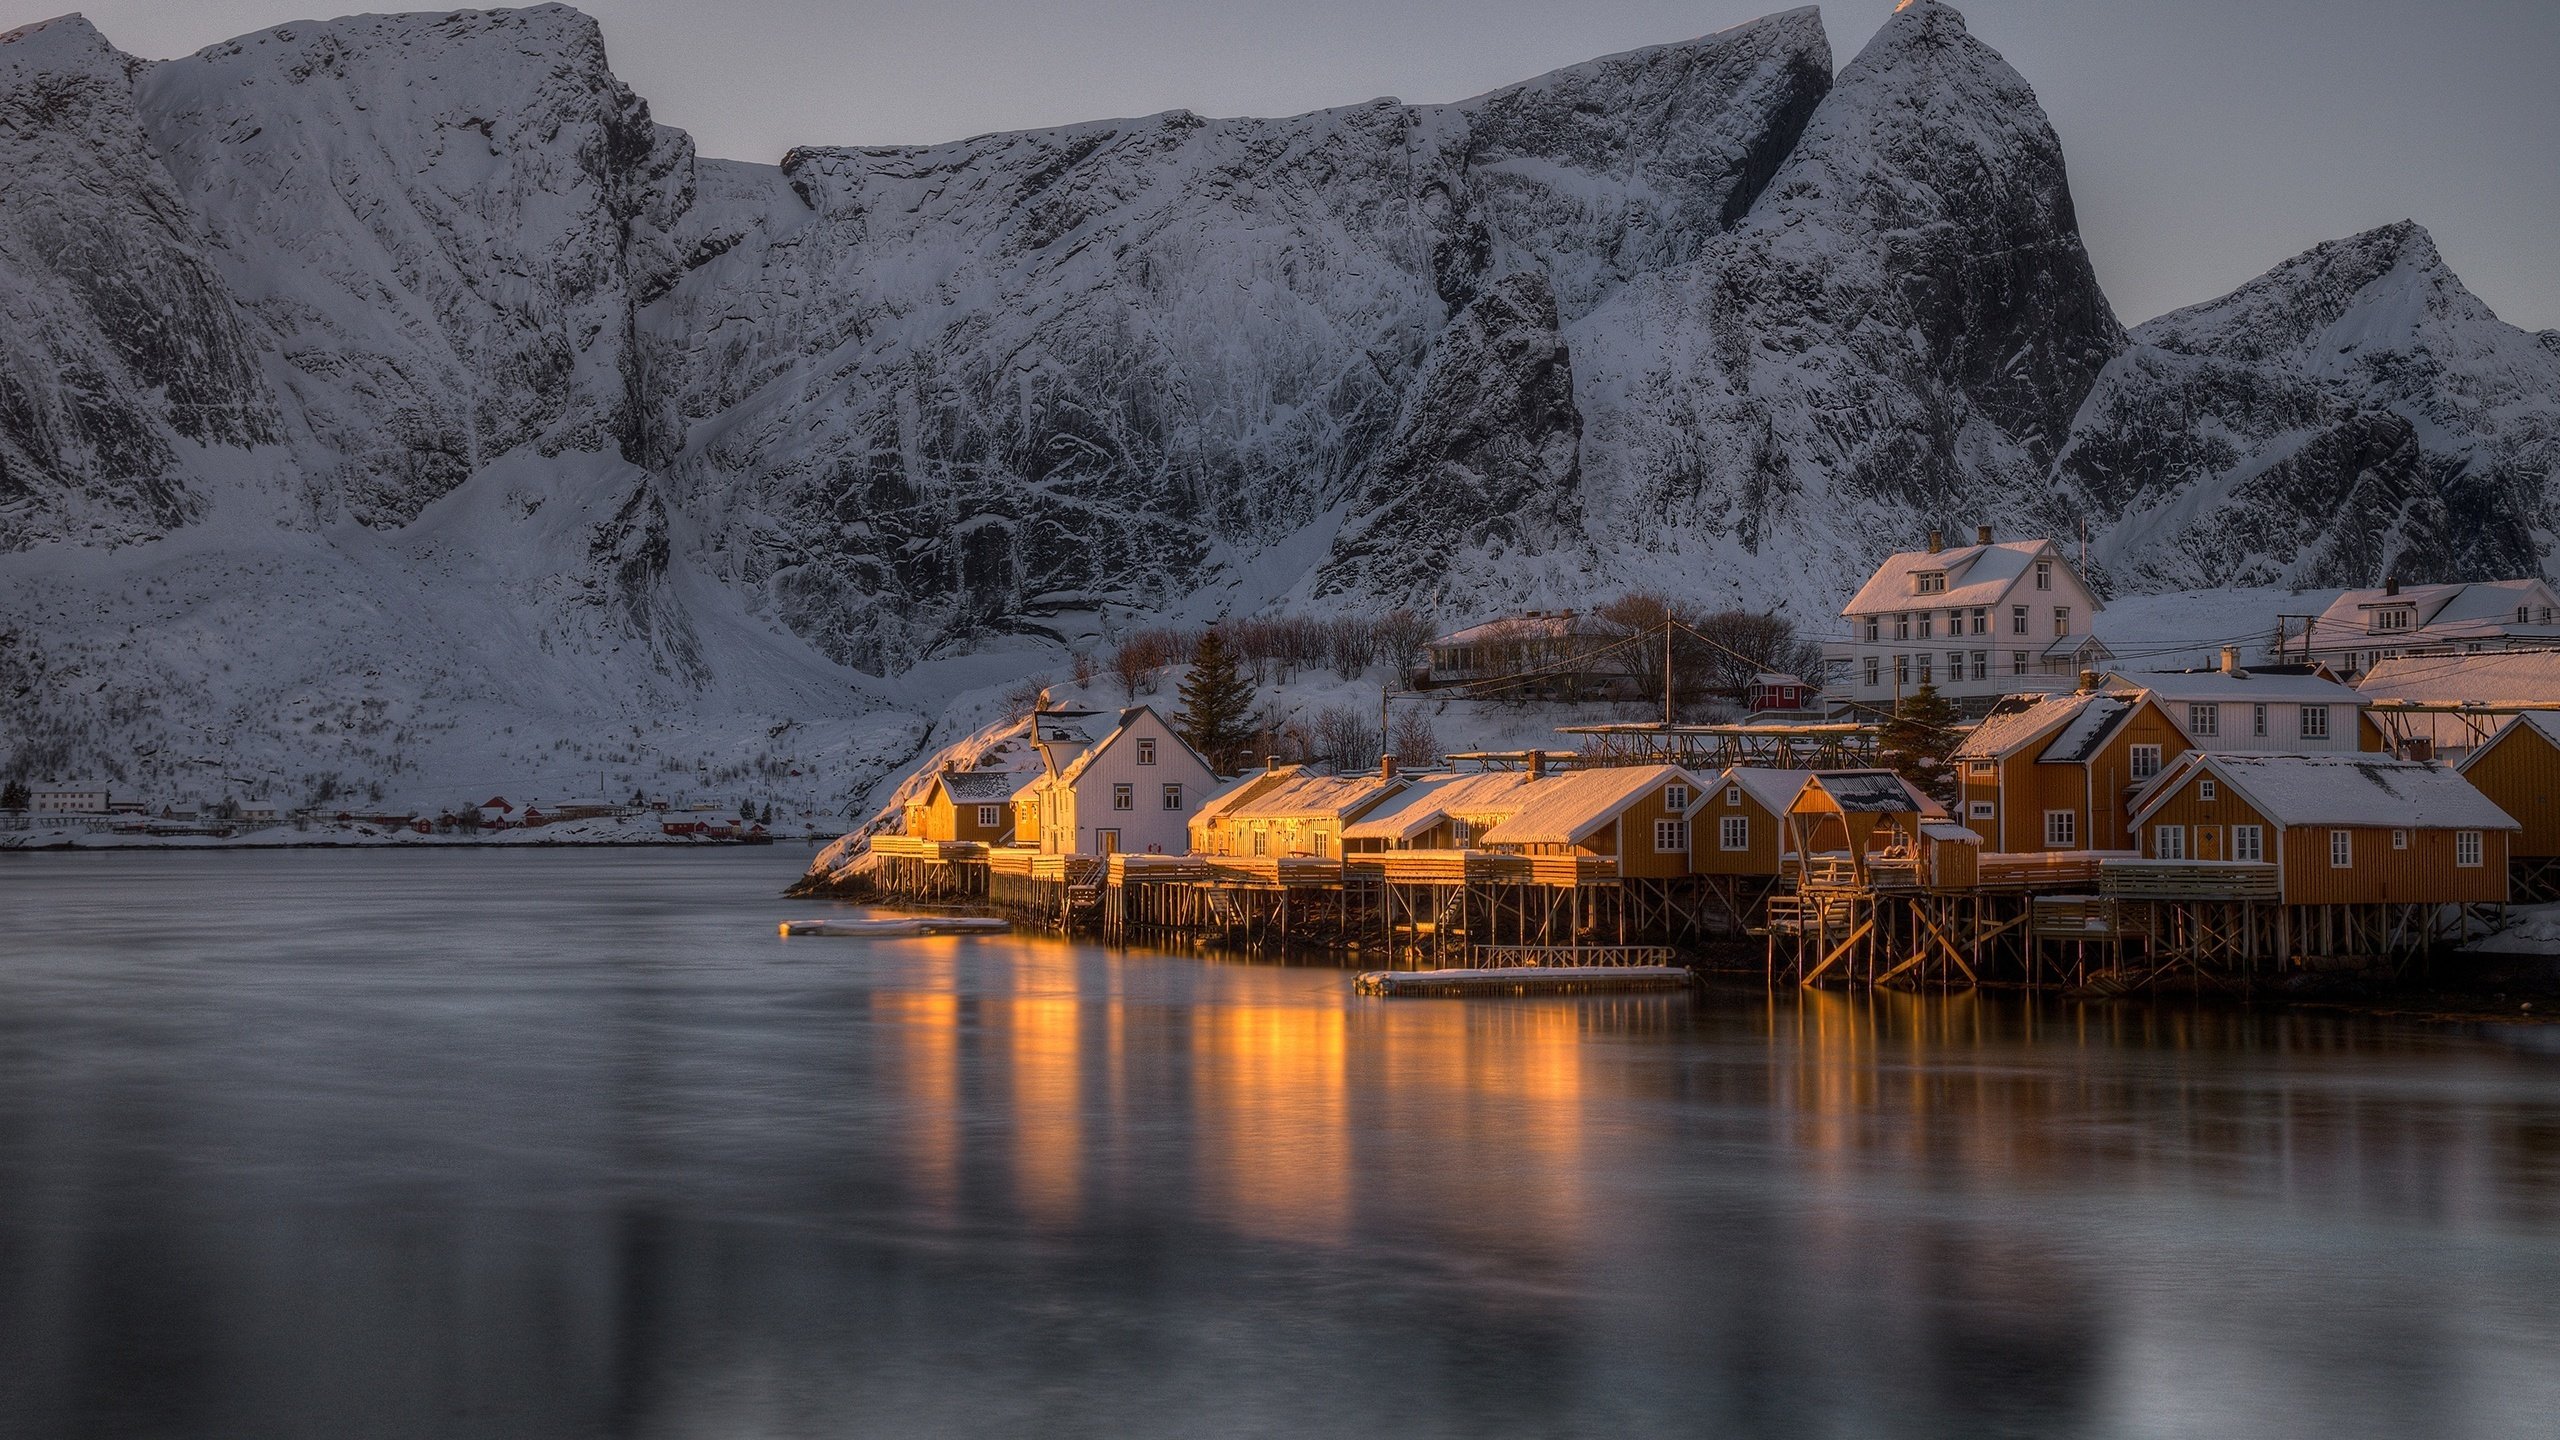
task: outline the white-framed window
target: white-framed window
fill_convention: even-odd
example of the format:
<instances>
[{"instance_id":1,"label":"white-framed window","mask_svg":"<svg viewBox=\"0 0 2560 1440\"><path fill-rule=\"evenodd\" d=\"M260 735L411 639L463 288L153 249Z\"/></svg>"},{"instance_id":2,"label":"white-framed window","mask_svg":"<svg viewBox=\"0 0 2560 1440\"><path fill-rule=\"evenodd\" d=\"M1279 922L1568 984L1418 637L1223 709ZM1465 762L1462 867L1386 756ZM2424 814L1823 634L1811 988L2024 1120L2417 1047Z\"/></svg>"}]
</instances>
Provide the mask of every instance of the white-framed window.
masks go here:
<instances>
[{"instance_id":1,"label":"white-framed window","mask_svg":"<svg viewBox=\"0 0 2560 1440\"><path fill-rule=\"evenodd\" d=\"M1866 688L1877 688L1880 684L1880 657L1866 656L1863 662L1863 683ZM1871 634L1870 639L1874 638Z\"/></svg>"},{"instance_id":2,"label":"white-framed window","mask_svg":"<svg viewBox=\"0 0 2560 1440\"><path fill-rule=\"evenodd\" d=\"M2352 832L2346 829L2332 829L2329 836L2329 855L2332 868L2344 869L2352 866L2353 861Z\"/></svg>"},{"instance_id":3,"label":"white-framed window","mask_svg":"<svg viewBox=\"0 0 2560 1440\"><path fill-rule=\"evenodd\" d=\"M1112 788L1112 809L1116 811L1128 811L1134 809L1134 785L1129 783L1115 783Z\"/></svg>"},{"instance_id":4,"label":"white-framed window","mask_svg":"<svg viewBox=\"0 0 2560 1440\"><path fill-rule=\"evenodd\" d=\"M2373 632L2401 631L2411 628L2414 610L2406 607L2391 607L2377 610L2374 615Z\"/></svg>"},{"instance_id":5,"label":"white-framed window","mask_svg":"<svg viewBox=\"0 0 2560 1440\"><path fill-rule=\"evenodd\" d=\"M1970 634L1983 635L1989 633L1989 607L1976 607L1971 612Z\"/></svg>"},{"instance_id":6,"label":"white-framed window","mask_svg":"<svg viewBox=\"0 0 2560 1440\"><path fill-rule=\"evenodd\" d=\"M2053 562L2049 559L2040 559L2035 562L2034 570L2035 588L2040 591L2048 591L2052 589L2053 571Z\"/></svg>"},{"instance_id":7,"label":"white-framed window","mask_svg":"<svg viewBox=\"0 0 2560 1440\"><path fill-rule=\"evenodd\" d=\"M982 804L977 806L977 824L982 828L992 829L1002 825L1002 806L994 804Z\"/></svg>"},{"instance_id":8,"label":"white-framed window","mask_svg":"<svg viewBox=\"0 0 2560 1440\"><path fill-rule=\"evenodd\" d=\"M2064 849L2076 847L2077 841L2076 812L2066 809L2045 811L2045 842L2048 848Z\"/></svg>"},{"instance_id":9,"label":"white-framed window","mask_svg":"<svg viewBox=\"0 0 2560 1440\"><path fill-rule=\"evenodd\" d=\"M2330 710L2326 705L2305 705L2300 708L2300 736L2305 739L2327 738L2330 733Z\"/></svg>"},{"instance_id":10,"label":"white-framed window","mask_svg":"<svg viewBox=\"0 0 2560 1440\"><path fill-rule=\"evenodd\" d=\"M1988 779L1996 779L1998 772L1998 762L1994 760L1976 759L1967 762L1971 774L1977 778Z\"/></svg>"},{"instance_id":11,"label":"white-framed window","mask_svg":"<svg viewBox=\"0 0 2560 1440\"><path fill-rule=\"evenodd\" d=\"M1682 783L1675 783L1667 786L1664 792L1664 802L1667 809L1683 812L1689 808L1692 797L1690 787Z\"/></svg>"},{"instance_id":12,"label":"white-framed window","mask_svg":"<svg viewBox=\"0 0 2560 1440\"><path fill-rule=\"evenodd\" d=\"M1658 853L1670 853L1685 852L1688 848L1688 832L1687 821L1672 819L1657 819L1654 824L1654 846Z\"/></svg>"},{"instance_id":13,"label":"white-framed window","mask_svg":"<svg viewBox=\"0 0 2560 1440\"><path fill-rule=\"evenodd\" d=\"M1947 676L1951 683L1963 680L1967 674L1966 657L1963 651L1949 651Z\"/></svg>"},{"instance_id":14,"label":"white-framed window","mask_svg":"<svg viewBox=\"0 0 2560 1440\"><path fill-rule=\"evenodd\" d=\"M2028 620L2028 606L2015 604L2012 608L2011 623L2011 634L2022 635L2029 633Z\"/></svg>"},{"instance_id":15,"label":"white-framed window","mask_svg":"<svg viewBox=\"0 0 2560 1440\"><path fill-rule=\"evenodd\" d=\"M1256 825L1251 832L1251 854L1258 857L1269 854L1269 835L1266 828Z\"/></svg>"},{"instance_id":16,"label":"white-framed window","mask_svg":"<svg viewBox=\"0 0 2560 1440\"><path fill-rule=\"evenodd\" d=\"M1725 802L1728 807L1740 807L1743 799L1743 793L1738 785L1728 785L1725 791Z\"/></svg>"},{"instance_id":17,"label":"white-framed window","mask_svg":"<svg viewBox=\"0 0 2560 1440\"><path fill-rule=\"evenodd\" d=\"M2232 858L2237 861L2260 862L2264 860L2264 848L2263 827L2253 824L2232 825L2231 832Z\"/></svg>"},{"instance_id":18,"label":"white-framed window","mask_svg":"<svg viewBox=\"0 0 2560 1440\"><path fill-rule=\"evenodd\" d=\"M2131 778L2138 781L2148 779L2157 775L2162 767L2162 747L2156 744L2138 744L2130 747L2130 762Z\"/></svg>"},{"instance_id":19,"label":"white-framed window","mask_svg":"<svg viewBox=\"0 0 2560 1440\"><path fill-rule=\"evenodd\" d=\"M1994 802L1987 800L1974 800L1969 803L1969 814L1973 819L1986 820L1994 818L1996 808Z\"/></svg>"},{"instance_id":20,"label":"white-framed window","mask_svg":"<svg viewBox=\"0 0 2560 1440\"><path fill-rule=\"evenodd\" d=\"M1921 639L1933 639L1934 612L1923 611L1917 614L1917 637Z\"/></svg>"},{"instance_id":21,"label":"white-framed window","mask_svg":"<svg viewBox=\"0 0 2560 1440\"><path fill-rule=\"evenodd\" d=\"M1894 618L1894 634L1896 640L1906 640L1910 638L1910 616L1906 613L1897 613Z\"/></svg>"},{"instance_id":22,"label":"white-framed window","mask_svg":"<svg viewBox=\"0 0 2560 1440\"><path fill-rule=\"evenodd\" d=\"M1897 654L1894 658L1895 681L1897 685L1907 684L1909 680L1910 656Z\"/></svg>"},{"instance_id":23,"label":"white-framed window","mask_svg":"<svg viewBox=\"0 0 2560 1440\"><path fill-rule=\"evenodd\" d=\"M1157 763L1157 742L1151 738L1141 738L1135 741L1135 763L1142 766L1151 766Z\"/></svg>"},{"instance_id":24,"label":"white-framed window","mask_svg":"<svg viewBox=\"0 0 2560 1440\"><path fill-rule=\"evenodd\" d=\"M2065 638L2071 634L2071 612L2068 606L2054 608L2054 634L2056 638Z\"/></svg>"},{"instance_id":25,"label":"white-framed window","mask_svg":"<svg viewBox=\"0 0 2560 1440\"><path fill-rule=\"evenodd\" d=\"M1923 652L1917 656L1917 673L1918 683L1924 686L1934 684L1934 652Z\"/></svg>"},{"instance_id":26,"label":"white-framed window","mask_svg":"<svg viewBox=\"0 0 2560 1440\"><path fill-rule=\"evenodd\" d=\"M2476 830L2457 830L2454 837L2455 862L2458 867L2477 868L2483 864L2483 832Z\"/></svg>"},{"instance_id":27,"label":"white-framed window","mask_svg":"<svg viewBox=\"0 0 2560 1440\"><path fill-rule=\"evenodd\" d=\"M1462 818L1453 818L1451 822L1451 840L1453 848L1470 848L1473 838L1473 827L1471 822Z\"/></svg>"},{"instance_id":28,"label":"white-framed window","mask_svg":"<svg viewBox=\"0 0 2560 1440\"><path fill-rule=\"evenodd\" d=\"M2262 702L2252 705L2252 735L2261 738L2268 736L2268 706Z\"/></svg>"},{"instance_id":29,"label":"white-framed window","mask_svg":"<svg viewBox=\"0 0 2560 1440\"><path fill-rule=\"evenodd\" d=\"M2030 672L2030 653L2025 651L2012 651L2012 674L2016 676L2027 676Z\"/></svg>"},{"instance_id":30,"label":"white-framed window","mask_svg":"<svg viewBox=\"0 0 2560 1440\"><path fill-rule=\"evenodd\" d=\"M1748 849L1750 844L1750 828L1748 816L1729 815L1721 817L1719 825L1719 847L1725 851L1743 851Z\"/></svg>"},{"instance_id":31,"label":"white-framed window","mask_svg":"<svg viewBox=\"0 0 2560 1440\"><path fill-rule=\"evenodd\" d=\"M1863 640L1870 642L1877 642L1880 638L1880 618L1871 615L1866 617L1863 622Z\"/></svg>"},{"instance_id":32,"label":"white-framed window","mask_svg":"<svg viewBox=\"0 0 2560 1440\"><path fill-rule=\"evenodd\" d=\"M1978 681L1985 680L1989 678L1989 654L1985 651L1973 651L1971 655L1971 678Z\"/></svg>"},{"instance_id":33,"label":"white-framed window","mask_svg":"<svg viewBox=\"0 0 2560 1440\"><path fill-rule=\"evenodd\" d=\"M2216 737L2219 732L2219 705L2211 703L2192 702L2188 706L2188 730L2191 735L2201 738Z\"/></svg>"},{"instance_id":34,"label":"white-framed window","mask_svg":"<svg viewBox=\"0 0 2560 1440\"><path fill-rule=\"evenodd\" d=\"M1946 590L1947 576L1944 571L1929 571L1916 574L1916 592L1922 594L1933 594L1942 593Z\"/></svg>"},{"instance_id":35,"label":"white-framed window","mask_svg":"<svg viewBox=\"0 0 2560 1440\"><path fill-rule=\"evenodd\" d=\"M2392 847L2395 851L2404 851L2408 849L2410 842L2409 831L2404 828L2396 828L2391 831Z\"/></svg>"},{"instance_id":36,"label":"white-framed window","mask_svg":"<svg viewBox=\"0 0 2560 1440\"><path fill-rule=\"evenodd\" d=\"M2163 860L2182 860L2186 858L2186 842L2187 834L2185 825L2163 825L2152 826L2154 857Z\"/></svg>"},{"instance_id":37,"label":"white-framed window","mask_svg":"<svg viewBox=\"0 0 2560 1440\"><path fill-rule=\"evenodd\" d=\"M2218 784L2211 776L2199 779L2196 798L2201 802L2212 802L2218 800Z\"/></svg>"},{"instance_id":38,"label":"white-framed window","mask_svg":"<svg viewBox=\"0 0 2560 1440\"><path fill-rule=\"evenodd\" d=\"M1184 809L1184 796L1182 783L1165 783L1162 788L1162 809L1169 811L1180 811Z\"/></svg>"}]
</instances>

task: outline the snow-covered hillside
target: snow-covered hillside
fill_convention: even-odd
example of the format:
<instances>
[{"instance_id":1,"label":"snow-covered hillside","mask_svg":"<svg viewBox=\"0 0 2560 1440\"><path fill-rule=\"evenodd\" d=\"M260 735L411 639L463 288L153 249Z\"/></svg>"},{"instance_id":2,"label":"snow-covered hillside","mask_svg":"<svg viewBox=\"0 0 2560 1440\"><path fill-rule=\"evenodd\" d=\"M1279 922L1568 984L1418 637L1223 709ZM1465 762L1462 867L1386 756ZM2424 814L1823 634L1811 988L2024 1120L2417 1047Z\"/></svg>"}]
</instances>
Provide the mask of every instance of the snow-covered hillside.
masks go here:
<instances>
[{"instance_id":1,"label":"snow-covered hillside","mask_svg":"<svg viewBox=\"0 0 2560 1440\"><path fill-rule=\"evenodd\" d=\"M458 787L664 788L649 777L693 775L716 796L751 772L785 803L849 810L946 719L1137 624L1263 610L1416 605L1455 623L1518 604L1580 604L1640 586L1822 619L1878 556L1938 525L2068 533L2085 517L2118 591L2440 578L2549 568L2560 482L2560 337L2513 330L2462 289L2414 224L2324 246L2226 298L2124 333L2088 267L2058 143L2026 82L1939 0L1916 0L1838 73L1812 10L1579 65L1457 104L1372 103L1281 120L1162 115L907 148L801 147L774 165L703 159L612 74L597 24L567 6L290 23L166 63L127 58L76 15L0 37L0 767L144 778L234 771L290 793L353 785L441 803Z\"/></svg>"}]
</instances>

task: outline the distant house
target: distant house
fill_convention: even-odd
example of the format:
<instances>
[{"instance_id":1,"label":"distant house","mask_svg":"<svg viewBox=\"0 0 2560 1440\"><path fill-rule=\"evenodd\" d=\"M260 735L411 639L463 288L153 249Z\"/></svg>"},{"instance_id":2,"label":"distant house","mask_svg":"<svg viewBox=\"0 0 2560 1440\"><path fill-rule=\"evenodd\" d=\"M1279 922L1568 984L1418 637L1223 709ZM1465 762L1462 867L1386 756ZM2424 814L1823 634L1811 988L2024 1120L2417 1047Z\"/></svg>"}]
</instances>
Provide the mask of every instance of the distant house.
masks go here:
<instances>
[{"instance_id":1,"label":"distant house","mask_svg":"<svg viewBox=\"0 0 2560 1440\"><path fill-rule=\"evenodd\" d=\"M1998 703L1952 753L1960 788L1960 820L1993 852L2130 849L2126 810L2131 797L2195 744L2148 691L2133 690L2010 697Z\"/></svg>"},{"instance_id":2,"label":"distant house","mask_svg":"<svg viewBox=\"0 0 2560 1440\"><path fill-rule=\"evenodd\" d=\"M1536 674L1541 688L1563 693L1598 694L1630 689L1635 673L1619 645L1633 633L1625 626L1590 613L1571 610L1543 610L1508 616L1474 625L1427 642L1426 684L1439 687Z\"/></svg>"},{"instance_id":3,"label":"distant house","mask_svg":"<svg viewBox=\"0 0 2560 1440\"><path fill-rule=\"evenodd\" d=\"M2389 747L2400 748L2419 740L2432 757L2453 758L2479 745L2506 726L2519 708L2560 708L2560 650L2511 650L2386 658L2375 663L2356 683L2369 717ZM2403 705L2427 708L2398 709Z\"/></svg>"},{"instance_id":4,"label":"distant house","mask_svg":"<svg viewBox=\"0 0 2560 1440\"><path fill-rule=\"evenodd\" d=\"M1513 794L1517 809L1476 836L1481 849L1536 855L1582 855L1610 860L1613 873L1621 879L1667 879L1690 874L1692 845L1690 818L1700 783L1681 766L1648 765L1577 770L1555 775L1527 776Z\"/></svg>"},{"instance_id":5,"label":"distant house","mask_svg":"<svg viewBox=\"0 0 2560 1440\"><path fill-rule=\"evenodd\" d=\"M109 789L101 782L48 782L29 786L29 813L37 815L62 815L95 816L110 814Z\"/></svg>"},{"instance_id":6,"label":"distant house","mask_svg":"<svg viewBox=\"0 0 2560 1440\"><path fill-rule=\"evenodd\" d=\"M278 807L272 800L253 799L241 802L237 816L243 824L263 825L276 823L279 817Z\"/></svg>"},{"instance_id":7,"label":"distant house","mask_svg":"<svg viewBox=\"0 0 2560 1440\"><path fill-rule=\"evenodd\" d=\"M1218 775L1150 707L1140 706L1115 712L1042 710L1034 713L1032 742L1042 761L1042 772L1016 795L1015 844L1034 846L1045 854L1185 853L1192 810L1222 787Z\"/></svg>"},{"instance_id":8,"label":"distant house","mask_svg":"<svg viewBox=\"0 0 2560 1440\"><path fill-rule=\"evenodd\" d=\"M2467 753L2456 772L2521 827L2510 844L2514 859L2535 861L2560 859L2560 711L2535 711L2523 713L2484 744Z\"/></svg>"},{"instance_id":9,"label":"distant house","mask_svg":"<svg viewBox=\"0 0 2560 1440\"><path fill-rule=\"evenodd\" d=\"M1018 795L1042 775L1039 770L990 768L973 770L954 767L935 773L923 793L905 806L905 835L921 840L998 845L1015 843L1015 801Z\"/></svg>"},{"instance_id":10,"label":"distant house","mask_svg":"<svg viewBox=\"0 0 2560 1440\"><path fill-rule=\"evenodd\" d=\"M1318 773L1303 765L1277 766L1247 778L1205 803L1189 823L1189 850L1196 855L1239 857L1305 857L1338 859L1343 854L1343 831L1413 783L1388 761L1379 770L1340 775Z\"/></svg>"},{"instance_id":11,"label":"distant house","mask_svg":"<svg viewBox=\"0 0 2560 1440\"><path fill-rule=\"evenodd\" d=\"M1807 710L1815 705L1817 688L1796 675L1780 672L1761 672L1754 675L1746 697L1746 709L1752 712L1789 712Z\"/></svg>"},{"instance_id":12,"label":"distant house","mask_svg":"<svg viewBox=\"0 0 2560 1440\"><path fill-rule=\"evenodd\" d=\"M2274 865L2282 904L2501 903L2508 897L2509 852L2520 825L2465 779L2442 765L2375 755L2284 755L2198 752L2181 757L2137 802L2132 816L2144 858L2155 860L2261 863Z\"/></svg>"},{"instance_id":13,"label":"distant house","mask_svg":"<svg viewBox=\"0 0 2560 1440\"><path fill-rule=\"evenodd\" d=\"M1824 647L1830 697L1887 709L1902 696L1928 685L1974 714L2005 695L2070 690L2083 670L2098 668L2113 658L2091 628L2102 604L2051 540L1994 541L1983 526L1974 545L1948 549L1934 531L1927 549L1889 556L1842 611L1847 638Z\"/></svg>"},{"instance_id":14,"label":"distant house","mask_svg":"<svg viewBox=\"0 0 2560 1440\"><path fill-rule=\"evenodd\" d=\"M1812 771L1736 766L1708 780L1689 816L1693 833L1692 866L1697 873L1721 875L1777 876L1794 855L1791 831L1786 819L1790 806Z\"/></svg>"},{"instance_id":15,"label":"distant house","mask_svg":"<svg viewBox=\"0 0 2560 1440\"><path fill-rule=\"evenodd\" d=\"M2402 586L2394 579L2380 588L2345 591L2310 622L2301 646L2307 658L2324 662L2345 675L2358 676L2389 660L2422 654L2476 653L2510 649L2560 647L2560 597L2548 583L2537 577L2511 580Z\"/></svg>"},{"instance_id":16,"label":"distant house","mask_svg":"<svg viewBox=\"0 0 2560 1440\"><path fill-rule=\"evenodd\" d=\"M2296 753L2381 749L2381 736L2361 720L2366 697L2316 665L2288 665L2242 668L2235 650L2225 649L2221 666L2209 669L2156 672L2112 671L2102 687L2112 692L2141 691L2149 693L2197 749Z\"/></svg>"}]
</instances>

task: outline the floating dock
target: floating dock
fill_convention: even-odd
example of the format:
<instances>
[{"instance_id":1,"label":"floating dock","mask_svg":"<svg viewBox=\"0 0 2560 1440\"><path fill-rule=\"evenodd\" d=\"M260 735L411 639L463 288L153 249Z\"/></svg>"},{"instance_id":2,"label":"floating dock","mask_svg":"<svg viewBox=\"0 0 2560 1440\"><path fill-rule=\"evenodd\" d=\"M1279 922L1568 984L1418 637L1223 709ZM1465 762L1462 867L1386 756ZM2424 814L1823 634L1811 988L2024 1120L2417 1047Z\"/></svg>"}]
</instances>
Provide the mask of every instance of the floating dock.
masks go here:
<instances>
[{"instance_id":1,"label":"floating dock","mask_svg":"<svg viewBox=\"0 0 2560 1440\"><path fill-rule=\"evenodd\" d=\"M1497 968L1362 972L1356 984L1360 994L1382 996L1469 996L1544 995L1685 989L1691 977L1685 968L1667 965L1619 965L1611 966L1509 966Z\"/></svg>"}]
</instances>

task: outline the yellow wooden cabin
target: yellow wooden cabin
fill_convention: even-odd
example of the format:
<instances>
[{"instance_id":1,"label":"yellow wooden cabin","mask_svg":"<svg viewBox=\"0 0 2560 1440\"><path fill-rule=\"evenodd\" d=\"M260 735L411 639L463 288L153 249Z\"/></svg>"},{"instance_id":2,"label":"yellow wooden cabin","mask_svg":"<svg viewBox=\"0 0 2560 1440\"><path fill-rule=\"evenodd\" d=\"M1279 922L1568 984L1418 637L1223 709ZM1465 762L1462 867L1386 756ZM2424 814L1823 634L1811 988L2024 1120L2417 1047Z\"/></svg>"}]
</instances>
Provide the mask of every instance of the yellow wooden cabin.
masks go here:
<instances>
[{"instance_id":1,"label":"yellow wooden cabin","mask_svg":"<svg viewBox=\"0 0 2560 1440\"><path fill-rule=\"evenodd\" d=\"M2155 861L2274 865L2281 902L2296 905L2498 903L2507 899L2509 851L2520 825L2463 777L2439 764L2348 752L2308 755L2228 754L2197 751L2183 758L2145 791L2132 814L2144 859Z\"/></svg>"},{"instance_id":2,"label":"yellow wooden cabin","mask_svg":"<svg viewBox=\"0 0 2560 1440\"><path fill-rule=\"evenodd\" d=\"M2195 744L2147 691L2018 696L1998 703L1952 754L1960 784L1960 820L1993 852L2132 849L2128 809L2135 794Z\"/></svg>"},{"instance_id":3,"label":"yellow wooden cabin","mask_svg":"<svg viewBox=\"0 0 2560 1440\"><path fill-rule=\"evenodd\" d=\"M1039 771L999 769L971 770L947 769L934 775L924 792L906 805L904 832L910 839L995 845L1010 844L1018 832L1016 798L1040 775Z\"/></svg>"},{"instance_id":4,"label":"yellow wooden cabin","mask_svg":"<svg viewBox=\"0 0 2560 1440\"><path fill-rule=\"evenodd\" d=\"M1691 874L1691 816L1700 788L1695 776L1679 766L1596 767L1528 780L1514 794L1517 812L1479 833L1478 841L1484 849L1537 856L1574 854L1609 859L1621 879L1669 879Z\"/></svg>"},{"instance_id":5,"label":"yellow wooden cabin","mask_svg":"<svg viewBox=\"0 0 2560 1440\"><path fill-rule=\"evenodd\" d=\"M1343 775L1320 774L1300 765L1273 767L1247 779L1212 800L1194 815L1189 828L1191 853L1199 856L1341 858L1343 830L1407 787L1410 781L1394 772L1391 762L1380 771Z\"/></svg>"},{"instance_id":6,"label":"yellow wooden cabin","mask_svg":"<svg viewBox=\"0 0 2560 1440\"><path fill-rule=\"evenodd\" d=\"M1790 806L1813 771L1735 766L1724 771L1706 784L1691 814L1693 871L1704 875L1778 876L1790 867L1795 855L1788 818Z\"/></svg>"},{"instance_id":7,"label":"yellow wooden cabin","mask_svg":"<svg viewBox=\"0 0 2560 1440\"><path fill-rule=\"evenodd\" d=\"M2533 860L2560 858L2560 711L2524 711L2461 760L2457 773L2521 826L2511 842L2515 858Z\"/></svg>"},{"instance_id":8,"label":"yellow wooden cabin","mask_svg":"<svg viewBox=\"0 0 2560 1440\"><path fill-rule=\"evenodd\" d=\"M1940 889L1965 889L1977 882L1980 837L1949 819L1944 808L1900 776L1884 769L1812 772L1788 808L1791 841L1815 882L1857 885L1919 885Z\"/></svg>"}]
</instances>

